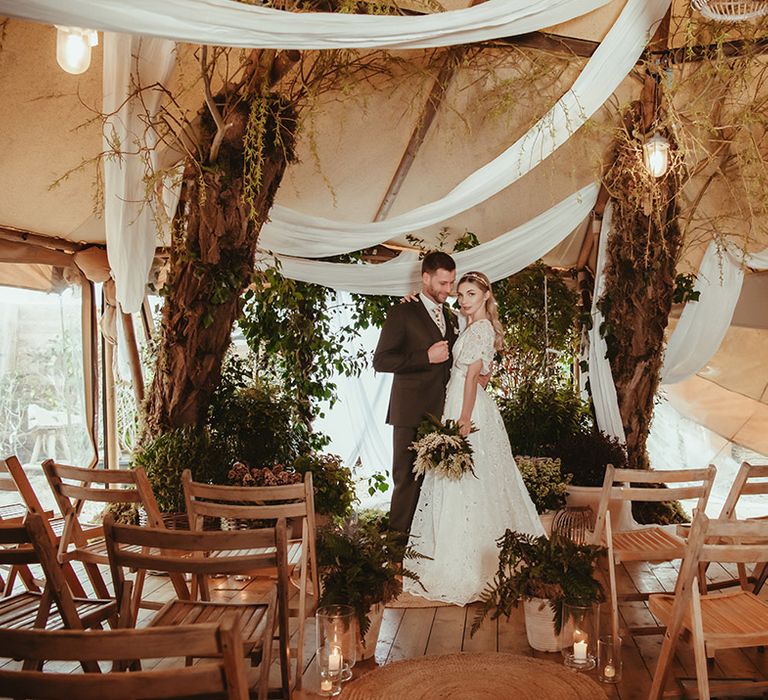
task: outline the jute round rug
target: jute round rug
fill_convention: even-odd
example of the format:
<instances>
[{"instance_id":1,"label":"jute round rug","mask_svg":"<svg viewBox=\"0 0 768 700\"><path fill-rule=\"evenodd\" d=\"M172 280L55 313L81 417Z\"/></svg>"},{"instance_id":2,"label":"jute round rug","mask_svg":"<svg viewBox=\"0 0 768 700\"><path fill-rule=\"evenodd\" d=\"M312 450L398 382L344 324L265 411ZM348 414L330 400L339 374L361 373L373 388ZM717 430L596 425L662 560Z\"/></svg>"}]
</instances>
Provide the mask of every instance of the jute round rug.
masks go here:
<instances>
[{"instance_id":1,"label":"jute round rug","mask_svg":"<svg viewBox=\"0 0 768 700\"><path fill-rule=\"evenodd\" d=\"M341 700L467 700L590 700L607 697L599 685L591 679L555 663L517 655L493 652L472 654L455 654L406 660L381 667L349 683L341 695Z\"/></svg>"}]
</instances>

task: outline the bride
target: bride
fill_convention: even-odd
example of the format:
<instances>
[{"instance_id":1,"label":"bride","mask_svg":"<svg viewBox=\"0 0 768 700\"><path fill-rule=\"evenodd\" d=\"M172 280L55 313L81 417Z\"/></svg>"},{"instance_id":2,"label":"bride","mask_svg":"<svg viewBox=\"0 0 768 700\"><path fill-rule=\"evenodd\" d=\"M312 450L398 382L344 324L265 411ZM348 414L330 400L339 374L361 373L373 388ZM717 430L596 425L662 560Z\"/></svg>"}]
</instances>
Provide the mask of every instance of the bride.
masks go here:
<instances>
[{"instance_id":1,"label":"bride","mask_svg":"<svg viewBox=\"0 0 768 700\"><path fill-rule=\"evenodd\" d=\"M404 581L404 590L413 595L462 606L479 599L487 584L493 579L498 567L496 540L507 528L535 535L544 534L539 518L515 463L502 419L494 401L479 384L480 374L488 374L495 352L502 348L502 329L489 279L481 272L467 272L459 281L457 290L460 310L468 323L453 347L453 364L447 388L443 419L454 419L473 448L475 479L470 473L459 480L446 479L429 472L425 475L408 543L420 553L431 558L410 561L408 568L418 574L420 582ZM478 430L470 432L472 425Z\"/></svg>"}]
</instances>

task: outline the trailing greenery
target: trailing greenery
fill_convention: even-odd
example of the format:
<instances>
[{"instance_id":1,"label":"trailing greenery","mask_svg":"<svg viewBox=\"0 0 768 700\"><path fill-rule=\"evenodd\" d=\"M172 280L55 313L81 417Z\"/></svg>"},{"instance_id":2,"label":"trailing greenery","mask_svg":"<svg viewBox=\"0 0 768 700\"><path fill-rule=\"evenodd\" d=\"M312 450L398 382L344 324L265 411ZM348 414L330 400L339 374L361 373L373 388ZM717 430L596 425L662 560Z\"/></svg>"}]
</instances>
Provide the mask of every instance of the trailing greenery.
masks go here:
<instances>
[{"instance_id":1,"label":"trailing greenery","mask_svg":"<svg viewBox=\"0 0 768 700\"><path fill-rule=\"evenodd\" d=\"M472 635L476 632L489 614L494 621L503 615L509 619L512 608L516 608L520 601L540 598L549 600L554 616L555 632L559 634L562 623L562 603L583 606L605 601L605 593L602 585L594 576L594 569L597 559L607 551L603 547L576 544L568 538L555 536L549 539L545 536L536 537L509 530L496 542L499 548L499 564L497 574L484 592L481 606L473 622Z\"/></svg>"},{"instance_id":2,"label":"trailing greenery","mask_svg":"<svg viewBox=\"0 0 768 700\"><path fill-rule=\"evenodd\" d=\"M405 560L421 557L407 542L407 535L391 530L387 514L375 512L348 523L342 527L321 528L318 533L318 565L321 573L322 593L317 605L350 604L355 610L363 638L370 625L370 608L378 603L383 605L397 597L401 591L401 577L418 580L417 575L402 564Z\"/></svg>"},{"instance_id":3,"label":"trailing greenery","mask_svg":"<svg viewBox=\"0 0 768 700\"><path fill-rule=\"evenodd\" d=\"M226 473L235 461L241 461L252 467L263 467L279 463L290 465L301 455L322 447L328 441L325 436L311 432L300 416L294 400L272 381L255 375L252 360L232 354L227 357L223 366L221 383L213 394L208 413L208 423L221 467L221 473L216 480L223 484Z\"/></svg>"},{"instance_id":4,"label":"trailing greenery","mask_svg":"<svg viewBox=\"0 0 768 700\"><path fill-rule=\"evenodd\" d=\"M353 475L351 470L342 464L342 460L338 455L314 453L298 457L293 463L293 467L297 473L303 476L310 471L312 475L315 503L315 509L318 514L331 516L336 519L343 519L349 516L356 500Z\"/></svg>"},{"instance_id":5,"label":"trailing greenery","mask_svg":"<svg viewBox=\"0 0 768 700\"><path fill-rule=\"evenodd\" d=\"M515 275L493 284L493 290L499 306L500 319L505 330L506 350L501 360L501 370L495 374L494 386L508 396L523 384L554 378L558 382L570 383L573 363L578 352L577 295L566 283L562 276L538 261Z\"/></svg>"},{"instance_id":6,"label":"trailing greenery","mask_svg":"<svg viewBox=\"0 0 768 700\"><path fill-rule=\"evenodd\" d=\"M500 398L499 405L510 442L513 454L541 456L560 456L543 451L549 446L558 445L569 436L589 430L592 423L588 407L570 387L561 385L552 381L539 382L535 381L526 381L511 389L506 396ZM570 472L570 467L564 462L564 469Z\"/></svg>"},{"instance_id":7,"label":"trailing greenery","mask_svg":"<svg viewBox=\"0 0 768 700\"><path fill-rule=\"evenodd\" d=\"M565 504L565 497L567 486L571 481L572 475L567 473L564 477L561 471L561 459L555 459L538 457L518 456L515 460L528 492L539 514L549 510L557 510Z\"/></svg>"},{"instance_id":8,"label":"trailing greenery","mask_svg":"<svg viewBox=\"0 0 768 700\"><path fill-rule=\"evenodd\" d=\"M275 268L258 273L254 283L243 295L244 306L239 325L249 345L258 358L259 367L277 378L284 392L297 402L302 419L308 426L321 412L320 405L327 401L331 406L336 400L336 386L332 380L334 374L357 375L367 364L367 354L356 342L360 331L373 323L379 325L384 322L385 310L392 302L388 297L366 297L354 295L347 310L351 312L351 320L345 324L340 317L341 308L336 292L330 288L287 279Z\"/></svg>"}]
</instances>

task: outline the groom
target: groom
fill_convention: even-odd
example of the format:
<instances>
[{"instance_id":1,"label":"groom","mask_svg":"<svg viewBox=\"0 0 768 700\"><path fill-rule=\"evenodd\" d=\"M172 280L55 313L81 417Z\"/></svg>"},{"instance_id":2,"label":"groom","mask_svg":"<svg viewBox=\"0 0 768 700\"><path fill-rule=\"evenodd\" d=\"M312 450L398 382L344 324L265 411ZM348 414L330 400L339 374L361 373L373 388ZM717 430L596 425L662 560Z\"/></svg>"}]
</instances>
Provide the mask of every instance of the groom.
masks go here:
<instances>
[{"instance_id":1,"label":"groom","mask_svg":"<svg viewBox=\"0 0 768 700\"><path fill-rule=\"evenodd\" d=\"M451 350L458 333L455 316L443 305L454 285L456 274L456 263L447 253L431 252L424 257L422 263L422 288L417 301L397 304L388 312L374 356L373 365L376 372L394 372L387 421L393 428L393 472L394 488L390 509L390 525L393 530L408 533L418 502L422 478L415 479L412 470L415 453L408 448L415 439L418 426L428 412L440 419L444 408L446 385L449 378L451 363Z\"/></svg>"}]
</instances>

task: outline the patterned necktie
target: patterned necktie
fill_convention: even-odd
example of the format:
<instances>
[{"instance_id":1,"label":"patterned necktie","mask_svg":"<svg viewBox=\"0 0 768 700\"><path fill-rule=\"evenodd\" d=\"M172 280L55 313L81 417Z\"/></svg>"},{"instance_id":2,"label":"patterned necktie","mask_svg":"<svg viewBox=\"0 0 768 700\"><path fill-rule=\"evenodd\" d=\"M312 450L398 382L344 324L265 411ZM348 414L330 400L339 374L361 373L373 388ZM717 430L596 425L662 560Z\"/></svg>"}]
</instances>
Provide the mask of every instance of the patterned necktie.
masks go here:
<instances>
[{"instance_id":1,"label":"patterned necktie","mask_svg":"<svg viewBox=\"0 0 768 700\"><path fill-rule=\"evenodd\" d=\"M432 309L435 320L440 331L442 335L445 335L446 330L445 321L443 313L443 310L441 306L437 306Z\"/></svg>"}]
</instances>

